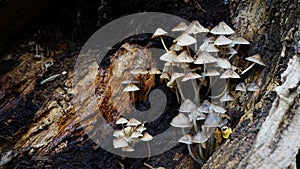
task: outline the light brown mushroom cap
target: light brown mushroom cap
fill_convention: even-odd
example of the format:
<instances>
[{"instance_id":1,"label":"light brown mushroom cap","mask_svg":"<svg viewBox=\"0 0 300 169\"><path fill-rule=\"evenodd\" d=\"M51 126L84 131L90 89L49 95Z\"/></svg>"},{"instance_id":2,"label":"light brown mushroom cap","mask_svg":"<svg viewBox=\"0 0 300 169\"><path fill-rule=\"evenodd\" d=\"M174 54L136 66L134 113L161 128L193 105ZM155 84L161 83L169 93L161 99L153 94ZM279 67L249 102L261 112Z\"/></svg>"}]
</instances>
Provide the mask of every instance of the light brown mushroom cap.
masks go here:
<instances>
[{"instance_id":1,"label":"light brown mushroom cap","mask_svg":"<svg viewBox=\"0 0 300 169\"><path fill-rule=\"evenodd\" d=\"M128 121L126 118L122 117L120 117L116 122L116 124L126 124Z\"/></svg>"},{"instance_id":2,"label":"light brown mushroom cap","mask_svg":"<svg viewBox=\"0 0 300 169\"><path fill-rule=\"evenodd\" d=\"M235 33L235 31L224 22L221 22L210 31L212 34L219 35L230 35Z\"/></svg>"},{"instance_id":3,"label":"light brown mushroom cap","mask_svg":"<svg viewBox=\"0 0 300 169\"><path fill-rule=\"evenodd\" d=\"M252 92L255 91L259 91L260 90L260 86L258 85L254 82L253 82L249 84L247 88L247 90Z\"/></svg>"},{"instance_id":4,"label":"light brown mushroom cap","mask_svg":"<svg viewBox=\"0 0 300 169\"><path fill-rule=\"evenodd\" d=\"M151 141L153 138L153 136L152 136L147 132L146 131L141 139L143 141Z\"/></svg>"},{"instance_id":5,"label":"light brown mushroom cap","mask_svg":"<svg viewBox=\"0 0 300 169\"><path fill-rule=\"evenodd\" d=\"M181 22L176 26L170 31L176 32L179 31L185 31L188 27L185 22Z\"/></svg>"},{"instance_id":6,"label":"light brown mushroom cap","mask_svg":"<svg viewBox=\"0 0 300 169\"><path fill-rule=\"evenodd\" d=\"M161 28L157 28L155 32L154 33L151 38L155 38L160 36L164 36L168 35L168 33L162 29Z\"/></svg>"},{"instance_id":7,"label":"light brown mushroom cap","mask_svg":"<svg viewBox=\"0 0 300 169\"><path fill-rule=\"evenodd\" d=\"M195 20L193 21L192 22L188 27L187 26L186 32L190 34L206 33L210 31L209 30L201 25L199 22L200 21Z\"/></svg>"},{"instance_id":8,"label":"light brown mushroom cap","mask_svg":"<svg viewBox=\"0 0 300 169\"><path fill-rule=\"evenodd\" d=\"M160 60L172 63L175 57L176 59L177 55L175 51L169 51L165 53L160 57Z\"/></svg>"},{"instance_id":9,"label":"light brown mushroom cap","mask_svg":"<svg viewBox=\"0 0 300 169\"><path fill-rule=\"evenodd\" d=\"M134 84L130 84L126 86L123 91L126 92L131 92L141 90Z\"/></svg>"},{"instance_id":10,"label":"light brown mushroom cap","mask_svg":"<svg viewBox=\"0 0 300 169\"><path fill-rule=\"evenodd\" d=\"M190 122L188 117L186 117L183 113L179 113L176 117L173 118L170 124L175 127L185 128L190 127L192 127L192 123Z\"/></svg>"},{"instance_id":11,"label":"light brown mushroom cap","mask_svg":"<svg viewBox=\"0 0 300 169\"><path fill-rule=\"evenodd\" d=\"M129 119L129 120L126 126L137 126L141 124L141 122L134 118L133 118Z\"/></svg>"},{"instance_id":12,"label":"light brown mushroom cap","mask_svg":"<svg viewBox=\"0 0 300 169\"><path fill-rule=\"evenodd\" d=\"M232 43L235 44L248 45L251 43L242 37L236 37L232 39Z\"/></svg>"},{"instance_id":13,"label":"light brown mushroom cap","mask_svg":"<svg viewBox=\"0 0 300 169\"><path fill-rule=\"evenodd\" d=\"M261 58L262 57L258 54L256 54L250 57L245 58L246 60L259 64L263 66L265 66L265 64Z\"/></svg>"},{"instance_id":14,"label":"light brown mushroom cap","mask_svg":"<svg viewBox=\"0 0 300 169\"><path fill-rule=\"evenodd\" d=\"M205 73L204 71L202 74L202 76L212 77L210 76L217 76L221 74L216 70L214 69L207 69Z\"/></svg>"},{"instance_id":15,"label":"light brown mushroom cap","mask_svg":"<svg viewBox=\"0 0 300 169\"><path fill-rule=\"evenodd\" d=\"M229 91L226 91L222 97L220 98L220 102L223 102L234 101L234 97L233 96Z\"/></svg>"},{"instance_id":16,"label":"light brown mushroom cap","mask_svg":"<svg viewBox=\"0 0 300 169\"><path fill-rule=\"evenodd\" d=\"M182 77L186 74L182 73L173 72L171 76L171 80L167 83L167 86L172 86L176 79L177 79Z\"/></svg>"},{"instance_id":17,"label":"light brown mushroom cap","mask_svg":"<svg viewBox=\"0 0 300 169\"><path fill-rule=\"evenodd\" d=\"M187 72L182 80L183 82L193 79L201 78L202 76L194 72L188 72L188 74Z\"/></svg>"},{"instance_id":18,"label":"light brown mushroom cap","mask_svg":"<svg viewBox=\"0 0 300 169\"><path fill-rule=\"evenodd\" d=\"M123 146L122 151L127 152L133 152L134 150L134 148L130 146L126 146L128 147L124 147Z\"/></svg>"},{"instance_id":19,"label":"light brown mushroom cap","mask_svg":"<svg viewBox=\"0 0 300 169\"><path fill-rule=\"evenodd\" d=\"M197 54L198 57L197 58L194 62L194 64L203 64L217 62L217 59L213 56L207 52L198 51Z\"/></svg>"},{"instance_id":20,"label":"light brown mushroom cap","mask_svg":"<svg viewBox=\"0 0 300 169\"><path fill-rule=\"evenodd\" d=\"M149 70L149 74L161 74L161 71L157 68L152 68Z\"/></svg>"},{"instance_id":21,"label":"light brown mushroom cap","mask_svg":"<svg viewBox=\"0 0 300 169\"><path fill-rule=\"evenodd\" d=\"M128 143L125 139L121 138L117 138L113 140L113 144L114 148L121 148L129 146L128 145Z\"/></svg>"},{"instance_id":22,"label":"light brown mushroom cap","mask_svg":"<svg viewBox=\"0 0 300 169\"><path fill-rule=\"evenodd\" d=\"M190 134L185 134L185 135L181 137L178 141L178 142L186 144L192 144L192 138Z\"/></svg>"},{"instance_id":23,"label":"light brown mushroom cap","mask_svg":"<svg viewBox=\"0 0 300 169\"><path fill-rule=\"evenodd\" d=\"M244 82L240 82L239 85L238 83L235 89L237 91L247 92L246 91L246 86Z\"/></svg>"},{"instance_id":24,"label":"light brown mushroom cap","mask_svg":"<svg viewBox=\"0 0 300 169\"><path fill-rule=\"evenodd\" d=\"M165 72L164 71L160 77L160 79L165 79L170 80L170 76L169 73Z\"/></svg>"},{"instance_id":25,"label":"light brown mushroom cap","mask_svg":"<svg viewBox=\"0 0 300 169\"><path fill-rule=\"evenodd\" d=\"M192 142L195 143L203 143L207 141L209 137L208 137L202 132L198 131L192 138Z\"/></svg>"},{"instance_id":26,"label":"light brown mushroom cap","mask_svg":"<svg viewBox=\"0 0 300 169\"><path fill-rule=\"evenodd\" d=\"M232 42L232 40L228 38L223 35L219 35L221 36L218 36L216 40L214 41L214 45L220 46L227 45L231 44Z\"/></svg>"},{"instance_id":27,"label":"light brown mushroom cap","mask_svg":"<svg viewBox=\"0 0 300 169\"><path fill-rule=\"evenodd\" d=\"M231 69L228 69L224 72L223 73L220 77L220 79L236 78L240 78L240 77L235 71Z\"/></svg>"},{"instance_id":28,"label":"light brown mushroom cap","mask_svg":"<svg viewBox=\"0 0 300 169\"><path fill-rule=\"evenodd\" d=\"M186 99L181 105L179 109L179 112L185 112L189 113L195 110L196 108L195 102L194 104L190 99Z\"/></svg>"},{"instance_id":29,"label":"light brown mushroom cap","mask_svg":"<svg viewBox=\"0 0 300 169\"><path fill-rule=\"evenodd\" d=\"M179 37L174 40L174 42L177 42L177 45L182 46L188 46L193 44L197 42L197 40L193 37L191 36L187 33L183 33L183 34L179 36Z\"/></svg>"},{"instance_id":30,"label":"light brown mushroom cap","mask_svg":"<svg viewBox=\"0 0 300 169\"><path fill-rule=\"evenodd\" d=\"M194 59L190 56L186 50L182 52L176 57L173 57L173 62L184 63L190 63L194 62Z\"/></svg>"}]
</instances>

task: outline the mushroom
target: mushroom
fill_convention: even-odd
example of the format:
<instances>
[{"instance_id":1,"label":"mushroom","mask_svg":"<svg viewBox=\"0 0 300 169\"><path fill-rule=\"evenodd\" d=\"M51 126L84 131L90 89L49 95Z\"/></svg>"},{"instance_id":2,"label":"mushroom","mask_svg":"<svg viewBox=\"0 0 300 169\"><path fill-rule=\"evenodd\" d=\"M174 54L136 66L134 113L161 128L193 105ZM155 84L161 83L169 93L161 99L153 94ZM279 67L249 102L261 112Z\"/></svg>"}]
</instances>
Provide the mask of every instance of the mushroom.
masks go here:
<instances>
[{"instance_id":1,"label":"mushroom","mask_svg":"<svg viewBox=\"0 0 300 169\"><path fill-rule=\"evenodd\" d=\"M209 112L211 104L209 101L205 100L204 100L200 106L198 107L197 111L205 113L209 113L210 111Z\"/></svg>"},{"instance_id":2,"label":"mushroom","mask_svg":"<svg viewBox=\"0 0 300 169\"><path fill-rule=\"evenodd\" d=\"M191 149L191 146L189 146L193 143L192 140L192 136L190 134L186 134L184 135L180 138L178 142L183 143L187 145L190 156L197 162L202 165L203 163L203 161L202 160L195 157Z\"/></svg>"},{"instance_id":3,"label":"mushroom","mask_svg":"<svg viewBox=\"0 0 300 169\"><path fill-rule=\"evenodd\" d=\"M182 80L183 82L193 79L201 78L202 76L194 72L188 72L188 74L187 72Z\"/></svg>"},{"instance_id":4,"label":"mushroom","mask_svg":"<svg viewBox=\"0 0 300 169\"><path fill-rule=\"evenodd\" d=\"M220 114L224 114L226 111L227 110L223 108L223 107L212 104L211 103L209 110L210 113L213 112Z\"/></svg>"},{"instance_id":5,"label":"mushroom","mask_svg":"<svg viewBox=\"0 0 300 169\"><path fill-rule=\"evenodd\" d=\"M242 92L242 96L243 108L245 111L245 96L246 90L247 92L246 86L244 82L240 82L236 87L235 90L237 91L241 91Z\"/></svg>"},{"instance_id":6,"label":"mushroom","mask_svg":"<svg viewBox=\"0 0 300 169\"><path fill-rule=\"evenodd\" d=\"M221 36L218 36L216 40L214 41L214 45L221 46L228 45L232 43L232 40L228 38L223 35L219 35Z\"/></svg>"},{"instance_id":7,"label":"mushroom","mask_svg":"<svg viewBox=\"0 0 300 169\"><path fill-rule=\"evenodd\" d=\"M198 131L192 138L192 142L194 143L198 143L199 145L198 150L199 148L199 154L202 159L205 159L205 157L202 150L201 144L206 142L207 141L209 137L208 137L202 132Z\"/></svg>"},{"instance_id":8,"label":"mushroom","mask_svg":"<svg viewBox=\"0 0 300 169\"><path fill-rule=\"evenodd\" d=\"M126 124L128 121L126 118L122 117L120 117L116 122L116 124Z\"/></svg>"},{"instance_id":9,"label":"mushroom","mask_svg":"<svg viewBox=\"0 0 300 169\"><path fill-rule=\"evenodd\" d=\"M235 71L231 69L228 69L224 72L223 73L220 77L220 79L224 79L235 78L240 78L240 77Z\"/></svg>"},{"instance_id":10,"label":"mushroom","mask_svg":"<svg viewBox=\"0 0 300 169\"><path fill-rule=\"evenodd\" d=\"M134 104L135 103L134 92L135 91L141 90L136 86L137 85L130 83L132 84L128 84L124 89L123 92L126 92L131 93L132 99L132 103Z\"/></svg>"},{"instance_id":11,"label":"mushroom","mask_svg":"<svg viewBox=\"0 0 300 169\"><path fill-rule=\"evenodd\" d=\"M173 118L170 124L175 127L184 128L192 127L193 126L191 122L190 122L188 117L186 117L183 113L179 113L178 115Z\"/></svg>"},{"instance_id":12,"label":"mushroom","mask_svg":"<svg viewBox=\"0 0 300 169\"><path fill-rule=\"evenodd\" d=\"M186 99L181 105L179 109L179 112L184 112L189 113L193 111L197 108L195 104L189 99Z\"/></svg>"},{"instance_id":13,"label":"mushroom","mask_svg":"<svg viewBox=\"0 0 300 169\"><path fill-rule=\"evenodd\" d=\"M254 107L255 100L254 95L255 92L260 90L260 86L258 85L254 82L253 82L249 84L247 88L247 91L252 92L252 107Z\"/></svg>"},{"instance_id":14,"label":"mushroom","mask_svg":"<svg viewBox=\"0 0 300 169\"><path fill-rule=\"evenodd\" d=\"M170 31L176 32L179 31L183 31L182 32L186 30L188 27L185 22L181 22L176 26Z\"/></svg>"},{"instance_id":15,"label":"mushroom","mask_svg":"<svg viewBox=\"0 0 300 169\"><path fill-rule=\"evenodd\" d=\"M129 119L128 124L127 122L126 126L135 127L143 123L141 123L141 122L134 118L130 118L132 119Z\"/></svg>"},{"instance_id":16,"label":"mushroom","mask_svg":"<svg viewBox=\"0 0 300 169\"><path fill-rule=\"evenodd\" d=\"M147 142L148 154L149 159L151 155L151 151L149 141L150 141L154 138L147 132L145 132L143 136L140 140Z\"/></svg>"},{"instance_id":17,"label":"mushroom","mask_svg":"<svg viewBox=\"0 0 300 169\"><path fill-rule=\"evenodd\" d=\"M167 53L168 51L168 50L162 38L162 36L164 36L168 35L168 33L162 29L161 28L157 28L152 37L150 38L154 38L159 37L165 50L166 50Z\"/></svg>"},{"instance_id":18,"label":"mushroom","mask_svg":"<svg viewBox=\"0 0 300 169\"><path fill-rule=\"evenodd\" d=\"M121 138L117 138L113 140L113 144L114 148L121 148L129 146L128 145L128 143L125 139Z\"/></svg>"},{"instance_id":19,"label":"mushroom","mask_svg":"<svg viewBox=\"0 0 300 169\"><path fill-rule=\"evenodd\" d=\"M190 36L188 33L184 33L181 35L172 42L176 42L178 44L176 45L183 46L188 46L196 43L197 41L194 37Z\"/></svg>"},{"instance_id":20,"label":"mushroom","mask_svg":"<svg viewBox=\"0 0 300 169\"><path fill-rule=\"evenodd\" d=\"M265 66L265 65L262 59L261 60L261 56L258 54L256 54L250 57L247 57L246 60L253 62L254 62L254 63L244 70L241 74L242 75L252 68L255 64L259 64L260 65Z\"/></svg>"},{"instance_id":21,"label":"mushroom","mask_svg":"<svg viewBox=\"0 0 300 169\"><path fill-rule=\"evenodd\" d=\"M208 44L206 48L205 49L206 52L215 53L220 52L220 50L213 44Z\"/></svg>"},{"instance_id":22,"label":"mushroom","mask_svg":"<svg viewBox=\"0 0 300 169\"><path fill-rule=\"evenodd\" d=\"M35 52L34 58L38 60L42 58L42 56L43 55L39 54L39 47L36 43Z\"/></svg>"},{"instance_id":23,"label":"mushroom","mask_svg":"<svg viewBox=\"0 0 300 169\"><path fill-rule=\"evenodd\" d=\"M209 113L203 125L201 126L206 127L218 127L220 122L221 122L221 119L218 114L214 113L210 113L210 115Z\"/></svg>"},{"instance_id":24,"label":"mushroom","mask_svg":"<svg viewBox=\"0 0 300 169\"><path fill-rule=\"evenodd\" d=\"M113 134L114 137L124 137L125 135L123 131L124 130L115 130Z\"/></svg>"},{"instance_id":25,"label":"mushroom","mask_svg":"<svg viewBox=\"0 0 300 169\"><path fill-rule=\"evenodd\" d=\"M207 52L203 51L198 51L196 54L196 56L198 56L194 62L194 64L203 64L204 73L206 70L206 64L211 63L217 62L217 59L213 56Z\"/></svg>"},{"instance_id":26,"label":"mushroom","mask_svg":"<svg viewBox=\"0 0 300 169\"><path fill-rule=\"evenodd\" d=\"M177 79L178 79L184 76L186 74L182 73L173 72L171 76L171 79L167 84L168 87L173 87L175 81L176 81L177 87L178 90L182 100L185 100L185 98L182 92L180 85L180 83L178 83Z\"/></svg>"},{"instance_id":27,"label":"mushroom","mask_svg":"<svg viewBox=\"0 0 300 169\"><path fill-rule=\"evenodd\" d=\"M194 59L190 56L186 50L182 52L176 57L171 58L173 59L173 62L184 63L190 63L194 62Z\"/></svg>"},{"instance_id":28,"label":"mushroom","mask_svg":"<svg viewBox=\"0 0 300 169\"><path fill-rule=\"evenodd\" d=\"M188 27L186 30L187 33L190 34L194 34L194 38L197 39L197 34L200 33L205 33L209 32L209 30L202 26L199 22L200 21L194 20ZM195 44L195 51L197 51L197 41Z\"/></svg>"},{"instance_id":29,"label":"mushroom","mask_svg":"<svg viewBox=\"0 0 300 169\"><path fill-rule=\"evenodd\" d=\"M219 24L212 29L211 29L210 33L211 33L215 35L230 35L235 33L235 31L224 22L220 22Z\"/></svg>"},{"instance_id":30,"label":"mushroom","mask_svg":"<svg viewBox=\"0 0 300 169\"><path fill-rule=\"evenodd\" d=\"M177 56L176 52L174 51L169 51L165 53L160 57L160 60L165 61L170 63L174 62L173 61Z\"/></svg>"},{"instance_id":31,"label":"mushroom","mask_svg":"<svg viewBox=\"0 0 300 169\"><path fill-rule=\"evenodd\" d=\"M169 73L165 72L163 72L160 77L161 80L166 79L166 80L170 80L170 77Z\"/></svg>"},{"instance_id":32,"label":"mushroom","mask_svg":"<svg viewBox=\"0 0 300 169\"><path fill-rule=\"evenodd\" d=\"M222 97L221 96L220 101L221 103L233 101L234 99L233 95L228 91L226 91Z\"/></svg>"},{"instance_id":33,"label":"mushroom","mask_svg":"<svg viewBox=\"0 0 300 169\"><path fill-rule=\"evenodd\" d=\"M233 38L232 39L232 44L237 45L238 45L236 49L237 52L238 50L241 44L242 45L248 45L251 43L249 42L245 39L242 37L235 37ZM232 55L228 58L230 59L235 55Z\"/></svg>"},{"instance_id":34,"label":"mushroom","mask_svg":"<svg viewBox=\"0 0 300 169\"><path fill-rule=\"evenodd\" d=\"M157 68L152 68L149 70L149 74L151 75L155 74L153 75L157 74L161 74L161 71Z\"/></svg>"}]
</instances>

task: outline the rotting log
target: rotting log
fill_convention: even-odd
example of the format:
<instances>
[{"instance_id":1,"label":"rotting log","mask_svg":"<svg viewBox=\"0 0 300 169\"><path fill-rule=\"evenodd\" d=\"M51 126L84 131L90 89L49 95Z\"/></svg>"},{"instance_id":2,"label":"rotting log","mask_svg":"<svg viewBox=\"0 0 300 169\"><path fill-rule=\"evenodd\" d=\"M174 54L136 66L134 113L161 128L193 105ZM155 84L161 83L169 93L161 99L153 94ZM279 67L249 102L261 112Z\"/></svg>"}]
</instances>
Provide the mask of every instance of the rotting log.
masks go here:
<instances>
[{"instance_id":1,"label":"rotting log","mask_svg":"<svg viewBox=\"0 0 300 169\"><path fill-rule=\"evenodd\" d=\"M233 24L236 30L246 38L252 41L252 45L249 51L249 55L259 53L267 64L266 69L249 72L246 81L259 81L263 89L256 98L255 106L245 113L238 124L235 128L231 138L216 151L202 168L249 168L286 168L293 165L298 151L300 147L299 136L300 132L299 119L300 114L299 103L299 84L300 76L299 33L300 35L299 25L300 21L298 17L300 13L298 1L248 1L236 1L231 4L231 16Z\"/></svg>"}]
</instances>

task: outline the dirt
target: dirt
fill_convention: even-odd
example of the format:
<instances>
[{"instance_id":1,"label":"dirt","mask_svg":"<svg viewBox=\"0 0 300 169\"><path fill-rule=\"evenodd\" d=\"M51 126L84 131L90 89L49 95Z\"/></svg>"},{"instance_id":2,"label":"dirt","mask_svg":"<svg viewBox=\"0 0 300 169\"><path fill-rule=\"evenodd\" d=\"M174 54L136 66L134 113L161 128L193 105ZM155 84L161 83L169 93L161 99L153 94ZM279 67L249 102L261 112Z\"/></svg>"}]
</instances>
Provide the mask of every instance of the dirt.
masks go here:
<instances>
[{"instance_id":1,"label":"dirt","mask_svg":"<svg viewBox=\"0 0 300 169\"><path fill-rule=\"evenodd\" d=\"M15 108L4 112L0 112L0 140L5 141L13 136L17 132L31 122L35 114L43 105L53 91L59 87L63 87L67 78L66 76L57 78L54 83L47 83L41 86L40 82L46 77L65 71L72 72L78 53L85 42L98 28L119 17L129 14L144 11L152 11L163 12L179 16L190 21L197 19L205 26L210 27L223 20L230 24L228 5L224 4L224 1L218 0L213 4L208 0L197 1L195 0L166 0L156 1L152 0L145 2L137 0L119 1L115 0L107 1L95 1L84 2L79 0L75 1L70 1L66 0L52 5L56 10L46 14L24 28L14 39L11 44L7 44L7 48L6 53L2 53L1 56L12 55L11 59L0 61L2 76L21 63L18 57L27 52L34 52L31 46L23 46L32 40L46 49L47 46L51 51L61 51L57 54L50 55L54 61L54 63L43 76L38 78L35 84L34 92L29 94L22 100L16 102ZM96 146L96 144L85 135L81 135L82 129L80 126L64 141L68 141L68 145L61 153L50 152L44 156L38 159L33 159L31 155L27 152L16 158L3 168L112 168L121 168L120 162L126 168L146 168L143 163L146 162L154 167L163 166L167 168L173 168L179 164L188 154L186 147L181 144L162 154L150 158L136 159L123 159ZM162 131L170 124L161 124L158 120L148 125L156 132ZM175 115L178 105L174 95L170 91L168 96L174 99L167 105ZM163 116L170 120L173 116ZM163 84L161 88L167 89ZM77 16L78 12L80 12L80 17ZM200 166L192 165L196 168Z\"/></svg>"}]
</instances>

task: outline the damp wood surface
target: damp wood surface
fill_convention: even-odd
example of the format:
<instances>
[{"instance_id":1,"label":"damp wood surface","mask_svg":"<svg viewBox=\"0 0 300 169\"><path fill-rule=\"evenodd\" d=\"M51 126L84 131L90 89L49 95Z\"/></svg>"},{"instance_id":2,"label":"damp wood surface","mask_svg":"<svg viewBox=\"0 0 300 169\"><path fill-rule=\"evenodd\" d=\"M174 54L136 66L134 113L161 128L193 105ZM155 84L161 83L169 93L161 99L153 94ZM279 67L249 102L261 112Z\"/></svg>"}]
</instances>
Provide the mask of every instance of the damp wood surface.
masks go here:
<instances>
[{"instance_id":1,"label":"damp wood surface","mask_svg":"<svg viewBox=\"0 0 300 169\"><path fill-rule=\"evenodd\" d=\"M41 60L33 59L35 45L28 45L24 47L29 51L18 53L17 66L13 66L8 72L1 77L0 84L0 108L1 126L0 137L1 167L7 168L44 167L53 168L57 167L66 168L121 168L118 161L127 167L146 168L142 163L146 161L155 167L162 166L168 168L195 168L199 167L189 156L185 147L178 145L169 151L156 157L151 157L149 161L145 159L124 159L103 150L84 134L89 131L94 131L91 122L97 120L97 116L104 115L109 123L113 123L119 115L112 105L107 104L107 98L100 98L99 103L106 103L89 105L89 100L84 100L78 105L71 105L72 93L71 86L75 59L79 51L69 43L60 43L50 50L50 56ZM259 53L267 65L265 69L256 67L255 71L249 71L245 76L247 82L256 81L262 86L262 90L256 96L255 106L248 105L249 110L245 112L237 123L230 138L223 144L219 148L206 163L202 168L287 168L294 160L300 146L298 141L300 136L299 123L300 116L299 103L299 82L295 81L299 76L299 42L300 38L299 23L300 7L298 1L282 1L276 0L263 2L246 0L242 1L236 0L229 5L231 22L236 31L252 42L247 55ZM118 81L104 82L110 78L108 69L103 70L99 69L97 88L103 89L108 82L113 89L107 89L103 91L108 97L123 88ZM41 86L41 81L65 70L69 73ZM85 113L85 108L98 112L83 120L78 116L78 112ZM152 76L144 79L150 89L155 85ZM228 18L221 18L218 14L219 20L213 22L205 19L206 25L210 26ZM199 7L195 10L188 8L189 14L183 15L189 18L194 12L203 12ZM132 58L124 58L126 63L135 64L131 61L138 55L131 54ZM110 68L114 69L119 60L114 57ZM206 15L212 15L212 10L207 9L205 4L201 7L206 11ZM133 50L145 51L144 47L132 45ZM49 62L54 62L53 66L46 71L44 65ZM98 64L90 64L90 68L98 70ZM80 90L88 92L95 92L89 87ZM9 60L10 55L2 55L3 60ZM110 111L101 112L103 106L108 107ZM116 53L123 56L124 48ZM124 95L123 100L129 99L128 95ZM81 83L85 83L87 79L82 79ZM82 73L86 78L90 75ZM199 18L206 18L200 14ZM103 16L99 20L106 20ZM199 3L193 3L196 7ZM242 53L240 57L245 57ZM128 104L123 106L128 108ZM148 4L149 8L153 7Z\"/></svg>"}]
</instances>

